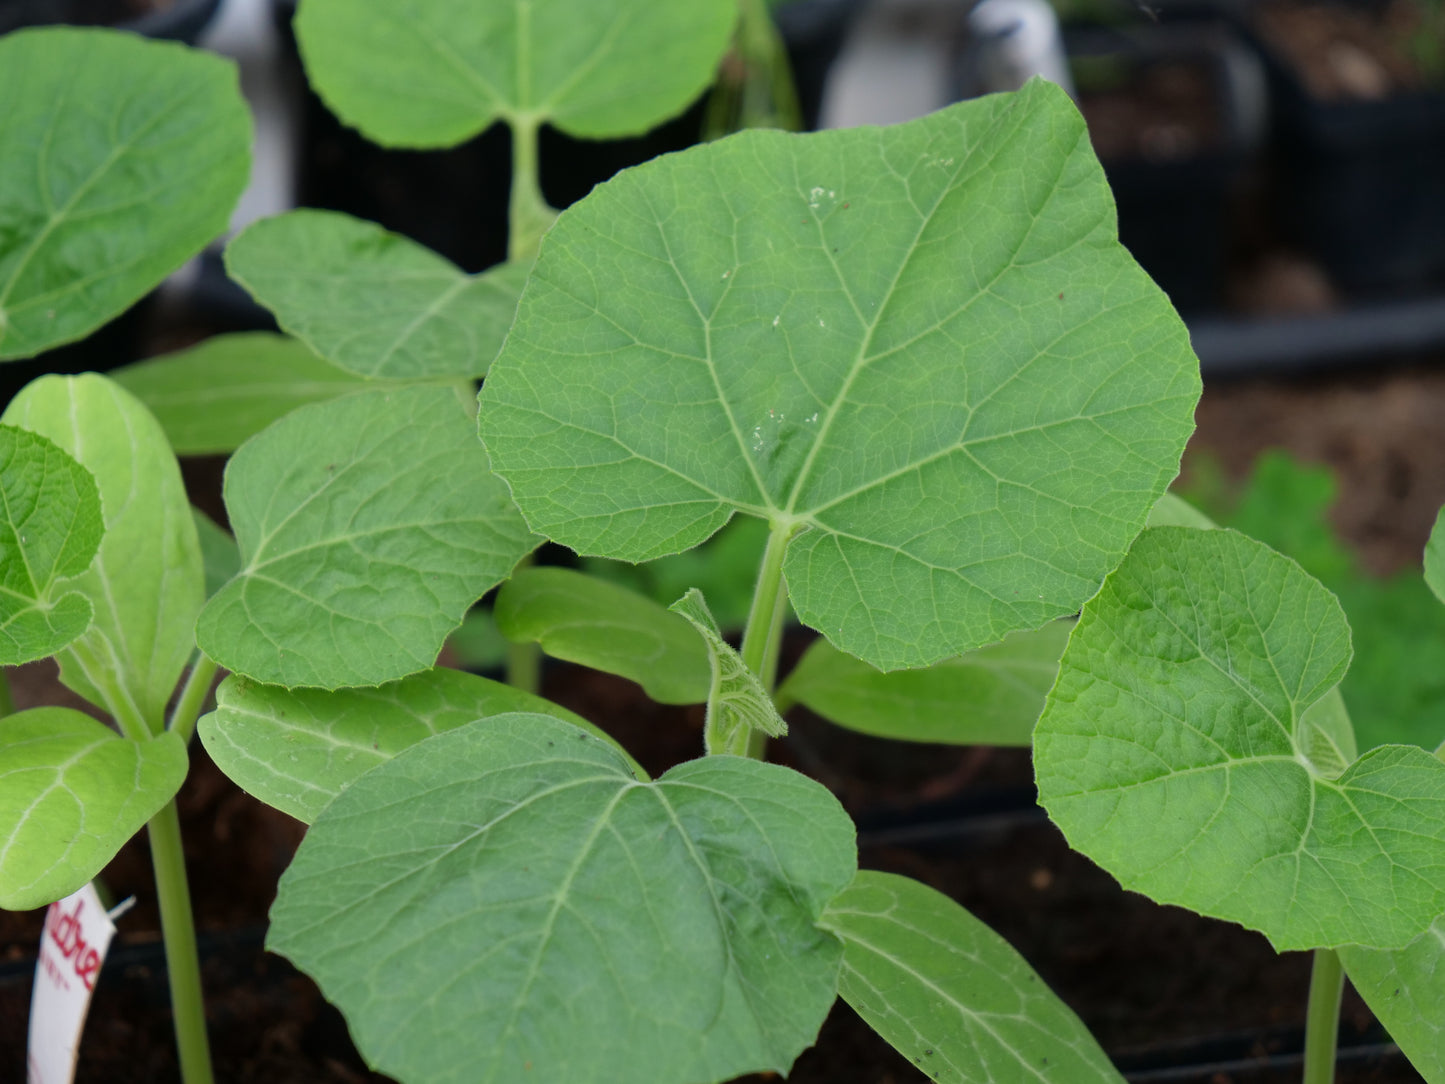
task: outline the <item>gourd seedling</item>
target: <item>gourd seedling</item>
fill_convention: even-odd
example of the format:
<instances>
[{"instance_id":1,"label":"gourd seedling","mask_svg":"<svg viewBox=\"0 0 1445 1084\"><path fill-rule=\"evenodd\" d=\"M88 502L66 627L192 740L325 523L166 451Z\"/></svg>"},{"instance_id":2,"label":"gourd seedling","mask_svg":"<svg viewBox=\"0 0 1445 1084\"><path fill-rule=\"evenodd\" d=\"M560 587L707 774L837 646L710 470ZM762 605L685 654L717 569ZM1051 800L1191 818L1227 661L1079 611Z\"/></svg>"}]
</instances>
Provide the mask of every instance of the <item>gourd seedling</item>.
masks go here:
<instances>
[{"instance_id":1,"label":"gourd seedling","mask_svg":"<svg viewBox=\"0 0 1445 1084\"><path fill-rule=\"evenodd\" d=\"M497 715L376 751L378 705L415 718L444 699L439 671L416 670L394 628L344 609L360 582L313 602L321 568L266 561L282 592L259 581L255 544L285 522L288 553L355 544L341 487L300 485L277 496L272 479L351 469L341 446L310 449L347 400L303 408L245 445L227 474L228 507L242 545L244 605L220 605L200 627L236 670L200 730L214 757L251 791L312 823L274 905L269 943L311 973L346 1014L364 1055L399 1080L516 1079L722 1080L755 1069L788 1070L840 990L890 1041L946 1079L1117 1079L1097 1046L1010 947L948 900L911 881L857 870L851 823L816 782L758 760L762 735L782 729L772 698L780 619L787 605L841 648L880 668L926 665L1043 625L1048 645L1122 556L1176 470L1200 383L1182 324L1115 239L1112 205L1077 112L1057 89L1042 83L893 128L811 134L746 133L627 171L563 214L547 236L480 398L479 427L487 455L533 531L583 552L631 562L696 546L738 513L764 521L768 538L740 653L725 644L696 594L668 613L566 570L532 569L506 584L497 609L504 629L645 680L660 698L708 701L707 755L650 781L614 747L548 712ZM413 619L427 607L421 585L405 596ZM1014 639L994 665L1031 654ZM396 679L373 690L324 688Z\"/></svg>"}]
</instances>

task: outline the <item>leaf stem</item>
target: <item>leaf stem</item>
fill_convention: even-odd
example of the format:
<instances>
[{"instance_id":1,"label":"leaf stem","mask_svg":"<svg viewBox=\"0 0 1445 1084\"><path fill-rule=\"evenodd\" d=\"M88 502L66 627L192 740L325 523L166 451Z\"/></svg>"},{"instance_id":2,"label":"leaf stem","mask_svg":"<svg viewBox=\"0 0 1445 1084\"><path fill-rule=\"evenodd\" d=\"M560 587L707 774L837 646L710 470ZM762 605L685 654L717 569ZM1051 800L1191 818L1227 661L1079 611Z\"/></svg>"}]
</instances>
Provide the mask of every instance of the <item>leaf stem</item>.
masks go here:
<instances>
[{"instance_id":1,"label":"leaf stem","mask_svg":"<svg viewBox=\"0 0 1445 1084\"><path fill-rule=\"evenodd\" d=\"M219 666L202 652L198 652L186 682L171 714L168 729L175 731L188 745L192 737L197 720Z\"/></svg>"},{"instance_id":2,"label":"leaf stem","mask_svg":"<svg viewBox=\"0 0 1445 1084\"><path fill-rule=\"evenodd\" d=\"M744 633L740 652L743 663L757 675L770 695L775 689L782 628L788 609L788 602L783 580L783 562L788 544L797 529L796 525L773 523L771 527L760 567L752 603ZM766 747L767 734L755 730L748 740L748 755L761 760Z\"/></svg>"},{"instance_id":3,"label":"leaf stem","mask_svg":"<svg viewBox=\"0 0 1445 1084\"><path fill-rule=\"evenodd\" d=\"M509 207L509 231L508 260L525 261L535 258L542 236L555 220L557 212L547 204L540 189L538 165L538 145L539 121L527 113L510 117L512 134L512 176Z\"/></svg>"},{"instance_id":4,"label":"leaf stem","mask_svg":"<svg viewBox=\"0 0 1445 1084\"><path fill-rule=\"evenodd\" d=\"M1304 1057L1303 1084L1333 1084L1335 1069L1337 1038L1344 974L1341 961L1337 953L1328 949L1316 949L1314 956L1308 1000Z\"/></svg>"},{"instance_id":5,"label":"leaf stem","mask_svg":"<svg viewBox=\"0 0 1445 1084\"><path fill-rule=\"evenodd\" d=\"M173 799L163 807L149 823L148 829L159 904L181 1073L184 1084L213 1084L213 1076L205 1021L196 938L176 805Z\"/></svg>"},{"instance_id":6,"label":"leaf stem","mask_svg":"<svg viewBox=\"0 0 1445 1084\"><path fill-rule=\"evenodd\" d=\"M536 695L540 693L541 681L542 652L539 642L512 642L508 641L505 662L505 682L518 690ZM511 573L512 577L535 564L535 554L529 554L520 560Z\"/></svg>"}]
</instances>

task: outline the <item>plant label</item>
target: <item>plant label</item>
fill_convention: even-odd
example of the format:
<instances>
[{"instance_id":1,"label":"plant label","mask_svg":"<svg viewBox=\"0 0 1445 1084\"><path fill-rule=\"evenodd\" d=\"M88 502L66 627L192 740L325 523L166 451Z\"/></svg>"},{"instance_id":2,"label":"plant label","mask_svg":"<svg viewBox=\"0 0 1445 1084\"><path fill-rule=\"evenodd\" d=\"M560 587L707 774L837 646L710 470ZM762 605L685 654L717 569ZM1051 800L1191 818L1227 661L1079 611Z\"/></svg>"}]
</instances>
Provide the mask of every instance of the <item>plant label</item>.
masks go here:
<instances>
[{"instance_id":1,"label":"plant label","mask_svg":"<svg viewBox=\"0 0 1445 1084\"><path fill-rule=\"evenodd\" d=\"M28 1041L27 1084L68 1084L74 1077L80 1035L96 980L116 928L89 882L83 888L49 906L40 945L33 988Z\"/></svg>"}]
</instances>

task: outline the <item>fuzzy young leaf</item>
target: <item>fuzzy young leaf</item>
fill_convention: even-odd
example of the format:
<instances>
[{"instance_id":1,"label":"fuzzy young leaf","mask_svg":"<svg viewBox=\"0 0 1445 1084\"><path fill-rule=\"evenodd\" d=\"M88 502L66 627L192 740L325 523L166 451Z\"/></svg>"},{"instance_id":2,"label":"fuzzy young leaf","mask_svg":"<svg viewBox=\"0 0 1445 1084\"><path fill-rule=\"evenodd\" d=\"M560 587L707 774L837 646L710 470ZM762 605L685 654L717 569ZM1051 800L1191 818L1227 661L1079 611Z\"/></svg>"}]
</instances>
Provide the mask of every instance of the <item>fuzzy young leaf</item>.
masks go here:
<instances>
[{"instance_id":1,"label":"fuzzy young leaf","mask_svg":"<svg viewBox=\"0 0 1445 1084\"><path fill-rule=\"evenodd\" d=\"M537 642L548 655L637 681L654 701L670 705L706 702L712 682L708 648L688 621L649 599L619 586L565 568L534 568L522 571L507 581L498 593L494 611L500 631L515 643Z\"/></svg>"},{"instance_id":2,"label":"fuzzy young leaf","mask_svg":"<svg viewBox=\"0 0 1445 1084\"><path fill-rule=\"evenodd\" d=\"M334 691L290 690L231 676L218 687L216 710L200 719L197 730L210 756L227 775L252 795L309 825L336 795L366 772L427 737L482 719L512 711L553 715L611 741L605 734L569 711L533 695L481 677L440 667L377 688ZM639 778L646 774L634 766Z\"/></svg>"},{"instance_id":3,"label":"fuzzy young leaf","mask_svg":"<svg viewBox=\"0 0 1445 1084\"><path fill-rule=\"evenodd\" d=\"M24 910L42 906L71 893L98 874L116 853L178 791L189 765L184 742L171 731L141 742L123 738L96 720L71 709L48 707L29 710L0 719L0 908Z\"/></svg>"},{"instance_id":4,"label":"fuzzy young leaf","mask_svg":"<svg viewBox=\"0 0 1445 1084\"><path fill-rule=\"evenodd\" d=\"M369 1063L398 1079L444 1084L482 1079L647 1084L724 1080L758 1068L784 1072L815 1035L835 995L842 943L817 925L827 902L851 881L857 865L852 823L825 788L787 769L742 758L712 757L683 764L653 783L638 782L615 748L553 717L517 714L472 724L423 741L357 780L320 814L281 882L267 943L316 979L327 997L344 1011Z\"/></svg>"},{"instance_id":5,"label":"fuzzy young leaf","mask_svg":"<svg viewBox=\"0 0 1445 1084\"><path fill-rule=\"evenodd\" d=\"M120 720L126 732L136 737L141 722L154 733L163 725L164 709L194 648L193 627L204 598L204 574L197 534L178 465L161 428L140 402L106 377L90 374L73 377L46 376L29 384L9 405L2 420L48 437L90 471L98 486L106 529L97 554L87 571L71 580L70 587L88 598L95 614L88 630L58 654L64 683Z\"/></svg>"},{"instance_id":6,"label":"fuzzy young leaf","mask_svg":"<svg viewBox=\"0 0 1445 1084\"><path fill-rule=\"evenodd\" d=\"M798 702L836 724L868 734L900 740L1027 747L1073 624L1058 620L1036 630L1012 634L1000 642L922 669L883 673L818 639L779 689L779 699L785 703Z\"/></svg>"},{"instance_id":7,"label":"fuzzy young leaf","mask_svg":"<svg viewBox=\"0 0 1445 1084\"><path fill-rule=\"evenodd\" d=\"M1033 1084L1122 1083L1122 1079L1075 1014L1050 991L1024 959L1003 939L948 897L904 876L860 870L852 885L830 903L822 923L845 939L840 995L881 1035L932 1079L946 1084Z\"/></svg>"},{"instance_id":8,"label":"fuzzy young leaf","mask_svg":"<svg viewBox=\"0 0 1445 1084\"><path fill-rule=\"evenodd\" d=\"M92 605L83 595L72 590L67 580L86 571L97 552L104 530L99 494L93 475L46 437L10 426L0 426L0 665L13 665L49 656L79 637L92 622Z\"/></svg>"},{"instance_id":9,"label":"fuzzy young leaf","mask_svg":"<svg viewBox=\"0 0 1445 1084\"><path fill-rule=\"evenodd\" d=\"M508 0L480 5L470 0L406 0L385 4L357 4L348 0L304 0L294 24L310 82L334 113L372 140L388 146L445 148L479 133L496 120L522 115L581 137L603 138L642 133L682 109L713 80L737 16L736 0L690 0L686 3L659 3L655 0Z\"/></svg>"},{"instance_id":10,"label":"fuzzy young leaf","mask_svg":"<svg viewBox=\"0 0 1445 1084\"><path fill-rule=\"evenodd\" d=\"M233 64L201 51L109 31L41 27L0 37L0 100L5 106L0 132L0 359L26 357L85 335L138 299L224 230L248 177L251 128Z\"/></svg>"},{"instance_id":11,"label":"fuzzy young leaf","mask_svg":"<svg viewBox=\"0 0 1445 1084\"><path fill-rule=\"evenodd\" d=\"M1359 944L1399 949L1445 911L1445 765L1416 746L1382 746L1355 760L1342 705L1329 701L1350 660L1349 628L1334 597L1290 560L1235 532L1163 528L1147 531L1083 612L1061 662L1059 677L1035 731L1035 766L1041 802L1072 844L1136 892L1260 930L1279 950Z\"/></svg>"},{"instance_id":12,"label":"fuzzy young leaf","mask_svg":"<svg viewBox=\"0 0 1445 1084\"><path fill-rule=\"evenodd\" d=\"M160 422L177 456L227 454L295 408L375 386L324 361L302 343L267 331L215 336L190 349L136 363L113 372L110 377L140 399Z\"/></svg>"},{"instance_id":13,"label":"fuzzy young leaf","mask_svg":"<svg viewBox=\"0 0 1445 1084\"><path fill-rule=\"evenodd\" d=\"M227 246L225 260L229 273L276 316L280 326L337 366L362 377L407 380L480 377L485 374L510 326L529 266L510 262L477 275L466 274L443 257L406 238L347 215L327 211L299 210L252 224Z\"/></svg>"},{"instance_id":14,"label":"fuzzy young leaf","mask_svg":"<svg viewBox=\"0 0 1445 1084\"><path fill-rule=\"evenodd\" d=\"M1440 601L1445 602L1445 506L1438 513L1424 553L1424 575L1427 583Z\"/></svg>"},{"instance_id":15,"label":"fuzzy young leaf","mask_svg":"<svg viewBox=\"0 0 1445 1084\"><path fill-rule=\"evenodd\" d=\"M1166 299L1116 241L1112 201L1078 113L1057 86L1037 80L1020 92L961 103L906 125L815 133L746 132L621 173L563 214L546 238L508 338L482 392L482 439L531 526L579 552L639 561L697 546L740 510L796 533L783 568L794 611L843 650L884 669L927 665L1076 611L1120 558L1177 469L1200 384L1186 331Z\"/></svg>"},{"instance_id":16,"label":"fuzzy young leaf","mask_svg":"<svg viewBox=\"0 0 1445 1084\"><path fill-rule=\"evenodd\" d=\"M669 608L693 625L706 647L711 671L705 728L706 747L709 754L728 753L745 754L750 734L755 730L774 737L785 736L787 729L760 678L746 666L737 651L724 640L700 592L693 588Z\"/></svg>"},{"instance_id":17,"label":"fuzzy young leaf","mask_svg":"<svg viewBox=\"0 0 1445 1084\"><path fill-rule=\"evenodd\" d=\"M467 412L450 389L424 387L362 393L297 409L240 448L225 474L225 501L244 564L239 574L206 605L197 626L196 639L206 653L226 668L264 683L327 688L380 684L428 668L470 605L505 576L538 541L527 533L501 482L490 473Z\"/></svg>"}]
</instances>

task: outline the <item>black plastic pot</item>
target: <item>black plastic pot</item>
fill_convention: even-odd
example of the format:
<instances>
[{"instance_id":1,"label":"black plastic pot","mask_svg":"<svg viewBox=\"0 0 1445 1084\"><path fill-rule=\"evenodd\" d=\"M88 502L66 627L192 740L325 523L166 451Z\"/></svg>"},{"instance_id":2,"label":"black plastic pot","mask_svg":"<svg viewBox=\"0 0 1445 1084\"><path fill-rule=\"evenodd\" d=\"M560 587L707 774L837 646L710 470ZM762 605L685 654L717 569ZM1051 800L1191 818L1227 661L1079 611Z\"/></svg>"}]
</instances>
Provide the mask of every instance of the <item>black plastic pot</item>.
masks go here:
<instances>
[{"instance_id":1,"label":"black plastic pot","mask_svg":"<svg viewBox=\"0 0 1445 1084\"><path fill-rule=\"evenodd\" d=\"M427 245L469 271L477 271L505 259L510 175L510 131L500 124L465 144L442 151L383 150L340 123L314 94L308 92L302 139L299 198L303 205L342 211L375 222ZM640 137L605 141L578 140L544 127L539 144L540 182L545 197L555 207L564 208L622 169L698 142L705 98L679 116ZM829 68L840 50L860 0L796 0L780 5L775 14L787 46L806 126L816 125ZM288 31L296 0L276 0L276 14Z\"/></svg>"},{"instance_id":2,"label":"black plastic pot","mask_svg":"<svg viewBox=\"0 0 1445 1084\"><path fill-rule=\"evenodd\" d=\"M1252 23L1250 30L1264 58L1270 82L1274 129L1281 160L1274 204L1276 215L1293 239L1320 260L1335 281L1348 291L1368 293L1445 281L1445 87L1393 95L1382 100L1322 100L1311 93L1297 70Z\"/></svg>"},{"instance_id":3,"label":"black plastic pot","mask_svg":"<svg viewBox=\"0 0 1445 1084\"><path fill-rule=\"evenodd\" d=\"M1227 255L1233 234L1234 207L1257 140L1253 122L1257 92L1249 54L1227 24L1215 21L1069 30L1064 36L1080 104L1117 204L1120 240L1184 313L1218 309L1223 300ZM1101 130L1119 102L1140 104L1153 117L1127 138Z\"/></svg>"}]
</instances>

